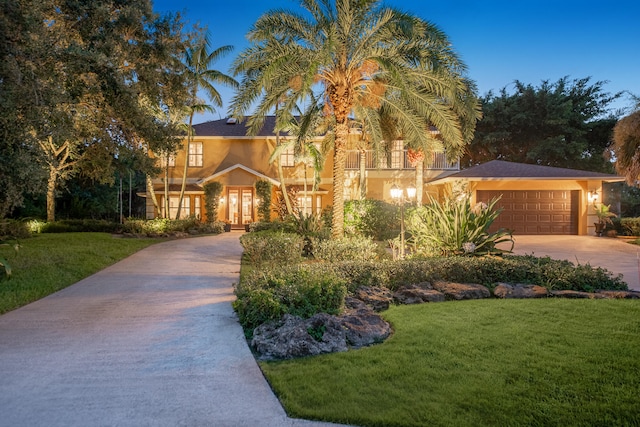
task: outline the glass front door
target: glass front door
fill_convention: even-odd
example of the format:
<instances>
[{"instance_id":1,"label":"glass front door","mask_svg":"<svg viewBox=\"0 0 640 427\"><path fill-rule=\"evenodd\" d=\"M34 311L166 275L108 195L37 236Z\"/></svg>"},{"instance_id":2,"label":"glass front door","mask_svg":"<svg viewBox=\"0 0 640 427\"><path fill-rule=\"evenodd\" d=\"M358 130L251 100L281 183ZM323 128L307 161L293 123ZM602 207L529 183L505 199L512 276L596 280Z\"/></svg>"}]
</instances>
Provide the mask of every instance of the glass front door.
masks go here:
<instances>
[{"instance_id":1,"label":"glass front door","mask_svg":"<svg viewBox=\"0 0 640 427\"><path fill-rule=\"evenodd\" d=\"M233 228L242 228L246 224L253 222L253 187L247 187L245 188L232 188L228 190L228 218Z\"/></svg>"}]
</instances>

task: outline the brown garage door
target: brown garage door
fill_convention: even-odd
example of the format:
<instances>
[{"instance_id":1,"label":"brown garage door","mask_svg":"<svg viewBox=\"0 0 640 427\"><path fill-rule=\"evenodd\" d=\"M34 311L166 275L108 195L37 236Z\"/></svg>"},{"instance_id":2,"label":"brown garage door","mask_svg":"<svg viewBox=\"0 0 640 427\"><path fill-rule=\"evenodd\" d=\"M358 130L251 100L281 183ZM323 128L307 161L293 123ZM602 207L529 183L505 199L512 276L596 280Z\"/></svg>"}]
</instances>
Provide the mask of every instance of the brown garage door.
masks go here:
<instances>
[{"instance_id":1,"label":"brown garage door","mask_svg":"<svg viewBox=\"0 0 640 427\"><path fill-rule=\"evenodd\" d=\"M578 234L578 203L579 191L575 190L560 191L544 190L502 190L498 191L478 190L477 195L478 201L487 202L496 197L502 196L497 206L504 209L491 227L491 231L501 228L511 229L515 234Z\"/></svg>"}]
</instances>

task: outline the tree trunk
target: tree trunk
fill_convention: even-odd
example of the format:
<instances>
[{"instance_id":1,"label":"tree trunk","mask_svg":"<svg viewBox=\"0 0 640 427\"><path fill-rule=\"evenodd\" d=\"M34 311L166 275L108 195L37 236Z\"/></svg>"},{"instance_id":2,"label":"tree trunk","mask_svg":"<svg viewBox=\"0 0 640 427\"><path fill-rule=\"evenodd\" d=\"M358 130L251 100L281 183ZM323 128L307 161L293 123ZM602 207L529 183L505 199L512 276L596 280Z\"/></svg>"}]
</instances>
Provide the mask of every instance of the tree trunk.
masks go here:
<instances>
[{"instance_id":1,"label":"tree trunk","mask_svg":"<svg viewBox=\"0 0 640 427\"><path fill-rule=\"evenodd\" d=\"M344 235L344 188L345 172L346 150L346 145L349 132L347 121L346 119L336 124L333 160L333 194L332 201L333 205L332 210L333 210L331 238L342 238Z\"/></svg>"},{"instance_id":2,"label":"tree trunk","mask_svg":"<svg viewBox=\"0 0 640 427\"><path fill-rule=\"evenodd\" d=\"M415 185L416 189L416 206L421 206L422 202L424 187L424 177L423 179L424 171L424 160L420 160L415 166L416 170L416 181Z\"/></svg>"},{"instance_id":3,"label":"tree trunk","mask_svg":"<svg viewBox=\"0 0 640 427\"><path fill-rule=\"evenodd\" d=\"M276 162L277 162L278 176L281 184L280 188L282 192L282 196L286 207L288 215L292 215L293 213L292 205L291 204L284 180L284 176L283 169L279 158ZM280 141L280 130L276 134L276 146L280 146L281 142Z\"/></svg>"},{"instance_id":4,"label":"tree trunk","mask_svg":"<svg viewBox=\"0 0 640 427\"><path fill-rule=\"evenodd\" d=\"M47 222L55 222L55 191L57 182L58 174L57 170L53 166L49 166L49 176L47 186L46 202Z\"/></svg>"},{"instance_id":5,"label":"tree trunk","mask_svg":"<svg viewBox=\"0 0 640 427\"><path fill-rule=\"evenodd\" d=\"M169 172L168 174L169 168L169 157L167 153L167 155L165 168L164 191L164 212L162 216L164 218L170 218L169 211L169 182L168 184L169 176Z\"/></svg>"},{"instance_id":6,"label":"tree trunk","mask_svg":"<svg viewBox=\"0 0 640 427\"><path fill-rule=\"evenodd\" d=\"M146 180L147 190L149 193L151 197L154 207L155 211L159 213L161 212L157 199L153 185L150 175L146 174ZM146 216L146 211L145 213L145 218Z\"/></svg>"},{"instance_id":7,"label":"tree trunk","mask_svg":"<svg viewBox=\"0 0 640 427\"><path fill-rule=\"evenodd\" d=\"M360 150L359 167L359 181L360 199L362 200L366 199L367 190L366 175L366 150Z\"/></svg>"},{"instance_id":8,"label":"tree trunk","mask_svg":"<svg viewBox=\"0 0 640 427\"><path fill-rule=\"evenodd\" d=\"M188 170L189 163L190 147L190 143L192 139L193 130L192 129L192 124L194 113L192 109L189 119L189 123L187 133L187 140L185 160L183 171L182 184L178 202L176 217L175 219L180 219L183 200L186 187L187 174Z\"/></svg>"}]
</instances>

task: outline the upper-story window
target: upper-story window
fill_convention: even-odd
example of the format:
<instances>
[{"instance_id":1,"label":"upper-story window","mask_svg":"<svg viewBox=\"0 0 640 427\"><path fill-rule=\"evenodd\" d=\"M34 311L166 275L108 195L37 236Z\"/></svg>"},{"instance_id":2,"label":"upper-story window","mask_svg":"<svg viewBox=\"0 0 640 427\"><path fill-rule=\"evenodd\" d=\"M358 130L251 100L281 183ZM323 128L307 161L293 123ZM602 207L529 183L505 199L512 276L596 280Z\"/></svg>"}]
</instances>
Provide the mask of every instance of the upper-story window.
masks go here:
<instances>
[{"instance_id":1,"label":"upper-story window","mask_svg":"<svg viewBox=\"0 0 640 427\"><path fill-rule=\"evenodd\" d=\"M293 147L289 147L281 152L280 158L280 162L281 166L286 167L291 167L295 166L294 153Z\"/></svg>"},{"instance_id":2,"label":"upper-story window","mask_svg":"<svg viewBox=\"0 0 640 427\"><path fill-rule=\"evenodd\" d=\"M175 167L175 155L172 154L167 157L164 153L163 155L160 155L160 166L162 167L166 167L167 165L167 159L168 161L168 166L171 167Z\"/></svg>"},{"instance_id":3,"label":"upper-story window","mask_svg":"<svg viewBox=\"0 0 640 427\"><path fill-rule=\"evenodd\" d=\"M189 146L189 166L199 167L203 167L203 142L192 142Z\"/></svg>"},{"instance_id":4,"label":"upper-story window","mask_svg":"<svg viewBox=\"0 0 640 427\"><path fill-rule=\"evenodd\" d=\"M403 141L394 141L391 153L391 169L402 169L404 166L404 150Z\"/></svg>"}]
</instances>

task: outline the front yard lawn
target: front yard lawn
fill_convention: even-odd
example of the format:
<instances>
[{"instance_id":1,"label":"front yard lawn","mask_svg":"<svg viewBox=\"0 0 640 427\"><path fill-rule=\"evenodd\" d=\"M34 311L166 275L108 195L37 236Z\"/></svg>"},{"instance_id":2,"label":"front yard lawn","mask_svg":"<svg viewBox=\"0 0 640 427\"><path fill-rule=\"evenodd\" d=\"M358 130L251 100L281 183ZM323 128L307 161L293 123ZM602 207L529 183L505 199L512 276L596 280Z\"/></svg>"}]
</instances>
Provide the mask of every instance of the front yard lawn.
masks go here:
<instances>
[{"instance_id":1,"label":"front yard lawn","mask_svg":"<svg viewBox=\"0 0 640 427\"><path fill-rule=\"evenodd\" d=\"M17 308L39 299L66 287L124 258L145 247L164 240L147 238L134 239L113 237L110 233L82 233L39 234L27 239L20 240L20 250L16 255L8 247L3 247L3 255L7 257L13 271L12 277L8 280L0 281L0 314Z\"/></svg>"},{"instance_id":2,"label":"front yard lawn","mask_svg":"<svg viewBox=\"0 0 640 427\"><path fill-rule=\"evenodd\" d=\"M640 425L640 302L631 300L569 300L565 299L511 300L493 299L393 307L382 314L392 325L396 333L384 343L360 350L280 362L262 362L261 367L290 416L364 426L474 426L487 425L516 426L557 425L606 426Z\"/></svg>"}]
</instances>

